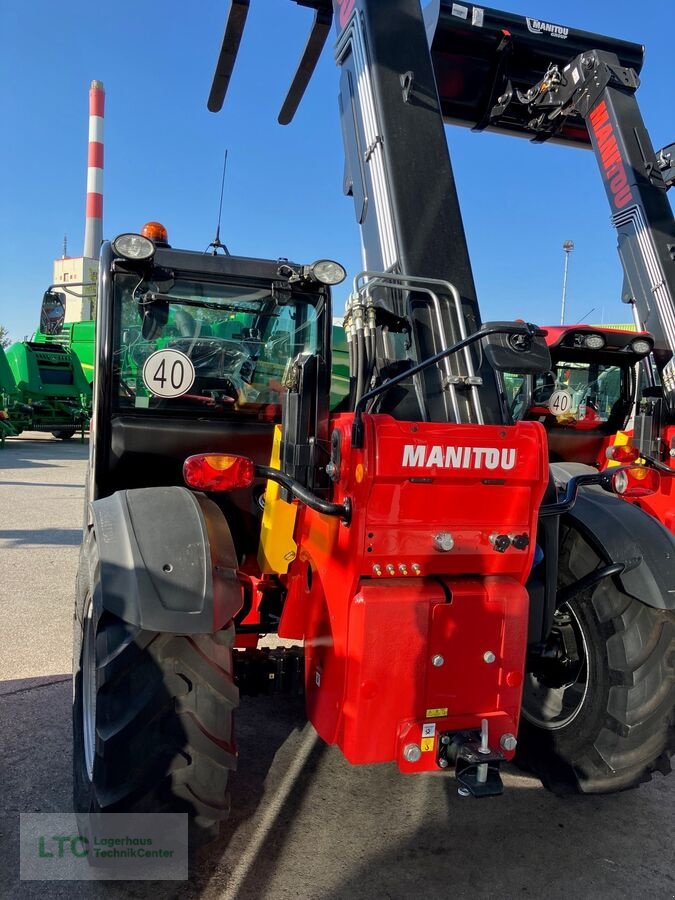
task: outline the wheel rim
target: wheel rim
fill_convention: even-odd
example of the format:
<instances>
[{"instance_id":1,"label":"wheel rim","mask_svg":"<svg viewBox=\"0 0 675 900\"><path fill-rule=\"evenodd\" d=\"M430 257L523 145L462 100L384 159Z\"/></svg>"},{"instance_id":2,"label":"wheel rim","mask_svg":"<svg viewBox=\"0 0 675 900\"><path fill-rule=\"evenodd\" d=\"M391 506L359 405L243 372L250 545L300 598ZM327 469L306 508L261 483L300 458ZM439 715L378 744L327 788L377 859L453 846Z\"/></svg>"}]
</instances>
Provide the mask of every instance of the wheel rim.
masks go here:
<instances>
[{"instance_id":1,"label":"wheel rim","mask_svg":"<svg viewBox=\"0 0 675 900\"><path fill-rule=\"evenodd\" d=\"M93 780L95 749L96 719L96 672L95 639L92 610L93 606L90 599L85 616L81 672L82 694L83 742L84 748L85 768L89 781Z\"/></svg>"},{"instance_id":2,"label":"wheel rim","mask_svg":"<svg viewBox=\"0 0 675 900\"><path fill-rule=\"evenodd\" d=\"M522 713L524 719L534 725L544 730L553 731L567 727L575 720L582 710L588 696L590 683L588 641L579 617L572 606L565 604L556 614L554 630L564 631L563 641L565 648L577 656L578 665L576 675L568 680L563 678L551 680L533 672L526 673L523 696Z\"/></svg>"}]
</instances>

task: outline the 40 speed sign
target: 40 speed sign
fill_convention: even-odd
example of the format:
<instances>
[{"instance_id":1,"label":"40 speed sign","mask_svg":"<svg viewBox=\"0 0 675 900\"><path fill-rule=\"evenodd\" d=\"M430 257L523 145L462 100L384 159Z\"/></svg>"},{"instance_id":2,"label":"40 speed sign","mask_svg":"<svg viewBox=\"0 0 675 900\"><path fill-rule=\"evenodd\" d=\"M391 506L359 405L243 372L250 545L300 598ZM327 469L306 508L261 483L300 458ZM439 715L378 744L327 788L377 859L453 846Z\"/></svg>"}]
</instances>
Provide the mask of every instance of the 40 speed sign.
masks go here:
<instances>
[{"instance_id":1,"label":"40 speed sign","mask_svg":"<svg viewBox=\"0 0 675 900\"><path fill-rule=\"evenodd\" d=\"M549 400L549 410L554 415L563 415L571 411L573 399L572 395L569 391L562 389L554 391Z\"/></svg>"},{"instance_id":2,"label":"40 speed sign","mask_svg":"<svg viewBox=\"0 0 675 900\"><path fill-rule=\"evenodd\" d=\"M146 360L143 366L142 375L143 381L148 390L154 395L161 398L175 398L187 393L193 385L195 378L195 368L189 357L181 351L166 348L154 352Z\"/></svg>"}]
</instances>

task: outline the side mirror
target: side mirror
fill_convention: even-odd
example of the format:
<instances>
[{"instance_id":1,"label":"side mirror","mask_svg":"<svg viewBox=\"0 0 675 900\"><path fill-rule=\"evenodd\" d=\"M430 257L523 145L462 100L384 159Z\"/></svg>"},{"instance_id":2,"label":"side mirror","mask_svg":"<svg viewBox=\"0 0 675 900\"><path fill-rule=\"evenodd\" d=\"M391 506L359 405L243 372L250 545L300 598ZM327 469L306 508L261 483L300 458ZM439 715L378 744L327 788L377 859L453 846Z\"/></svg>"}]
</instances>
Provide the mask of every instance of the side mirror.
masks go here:
<instances>
[{"instance_id":1,"label":"side mirror","mask_svg":"<svg viewBox=\"0 0 675 900\"><path fill-rule=\"evenodd\" d=\"M168 301L161 296L148 291L143 298L143 303L138 305L138 309L142 322L142 337L146 340L150 341L160 336L168 321L169 313L169 306Z\"/></svg>"},{"instance_id":2,"label":"side mirror","mask_svg":"<svg viewBox=\"0 0 675 900\"><path fill-rule=\"evenodd\" d=\"M495 371L526 375L546 372L553 368L549 350L544 338L544 331L534 331L529 334L492 333L481 339L481 346L488 362ZM502 325L507 332L509 326L513 327L514 322L490 322L484 324L484 328L497 328Z\"/></svg>"},{"instance_id":3,"label":"side mirror","mask_svg":"<svg viewBox=\"0 0 675 900\"><path fill-rule=\"evenodd\" d=\"M49 290L44 293L41 307L39 333L47 335L56 335L60 333L63 327L65 318L65 294L58 292Z\"/></svg>"}]
</instances>

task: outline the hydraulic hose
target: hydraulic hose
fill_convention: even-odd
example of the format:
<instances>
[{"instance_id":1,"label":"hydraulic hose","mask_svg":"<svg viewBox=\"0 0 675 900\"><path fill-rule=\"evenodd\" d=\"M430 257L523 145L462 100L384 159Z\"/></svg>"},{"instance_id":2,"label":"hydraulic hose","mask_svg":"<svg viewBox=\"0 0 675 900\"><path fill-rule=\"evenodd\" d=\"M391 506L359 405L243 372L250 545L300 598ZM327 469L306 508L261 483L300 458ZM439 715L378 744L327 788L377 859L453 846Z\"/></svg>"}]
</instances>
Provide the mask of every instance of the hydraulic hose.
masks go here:
<instances>
[{"instance_id":1,"label":"hydraulic hose","mask_svg":"<svg viewBox=\"0 0 675 900\"><path fill-rule=\"evenodd\" d=\"M316 511L326 515L339 517L348 525L351 518L351 506L347 498L342 504L323 500L315 495L308 489L293 479L278 470L265 466L256 466L256 475L275 481L291 492L294 497Z\"/></svg>"}]
</instances>

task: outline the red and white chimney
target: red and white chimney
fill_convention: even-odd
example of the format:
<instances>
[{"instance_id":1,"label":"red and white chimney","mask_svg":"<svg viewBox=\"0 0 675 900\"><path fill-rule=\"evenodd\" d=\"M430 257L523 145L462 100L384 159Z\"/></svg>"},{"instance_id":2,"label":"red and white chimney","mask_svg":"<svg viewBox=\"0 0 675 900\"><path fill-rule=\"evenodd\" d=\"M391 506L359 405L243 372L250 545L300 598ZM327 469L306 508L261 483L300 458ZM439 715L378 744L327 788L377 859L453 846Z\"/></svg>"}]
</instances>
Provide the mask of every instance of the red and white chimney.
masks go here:
<instances>
[{"instance_id":1,"label":"red and white chimney","mask_svg":"<svg viewBox=\"0 0 675 900\"><path fill-rule=\"evenodd\" d=\"M104 132L104 116L105 94L103 83L94 79L90 84L89 99L89 132L86 218L83 256L87 258L98 259L100 255L102 237L104 148L103 140Z\"/></svg>"}]
</instances>

